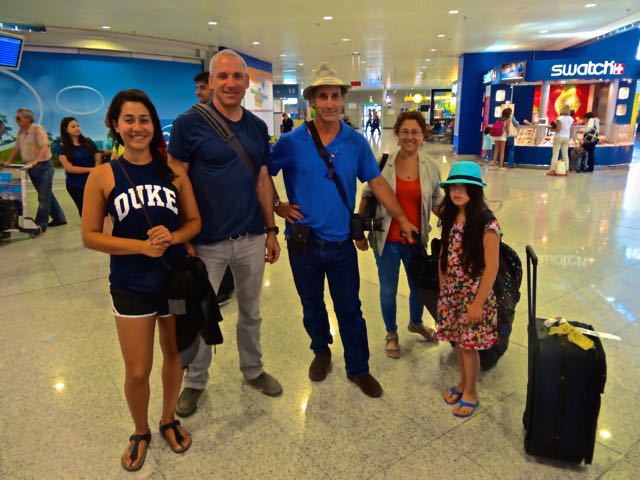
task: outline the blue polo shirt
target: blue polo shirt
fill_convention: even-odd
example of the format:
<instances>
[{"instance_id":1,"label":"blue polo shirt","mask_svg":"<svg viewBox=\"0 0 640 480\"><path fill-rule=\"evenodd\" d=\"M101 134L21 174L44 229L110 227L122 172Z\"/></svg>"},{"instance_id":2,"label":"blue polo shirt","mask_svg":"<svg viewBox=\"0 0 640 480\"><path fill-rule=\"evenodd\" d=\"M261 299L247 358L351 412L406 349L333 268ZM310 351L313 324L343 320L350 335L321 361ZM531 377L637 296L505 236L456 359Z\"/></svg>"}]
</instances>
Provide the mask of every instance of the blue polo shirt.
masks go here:
<instances>
[{"instance_id":1,"label":"blue polo shirt","mask_svg":"<svg viewBox=\"0 0 640 480\"><path fill-rule=\"evenodd\" d=\"M257 196L255 179L229 146L214 132L206 121L195 110L191 109L178 117L173 124L167 151L176 159L189 164L189 174L202 220L202 230L194 239L195 244L206 244L218 242L235 235L248 233L259 234L264 233L264 220ZM269 152L269 136L266 124L256 116L243 108L243 117L237 122L226 120L254 163L256 174L262 166L267 164Z\"/></svg>"},{"instance_id":2,"label":"blue polo shirt","mask_svg":"<svg viewBox=\"0 0 640 480\"><path fill-rule=\"evenodd\" d=\"M365 138L350 127L341 121L339 133L326 148L328 152L334 159L334 168L345 190L350 209L347 210L333 181L327 177L327 166L318 153L313 140L304 123L289 133L282 135L272 149L269 164L269 172L274 177L282 169L289 202L299 205L304 218L300 222L308 225L316 235L328 241L339 242L349 239L351 214L354 210L357 186L356 179L362 182L366 182L380 175L380 171L372 151ZM289 236L291 225L287 224L285 234Z\"/></svg>"}]
</instances>

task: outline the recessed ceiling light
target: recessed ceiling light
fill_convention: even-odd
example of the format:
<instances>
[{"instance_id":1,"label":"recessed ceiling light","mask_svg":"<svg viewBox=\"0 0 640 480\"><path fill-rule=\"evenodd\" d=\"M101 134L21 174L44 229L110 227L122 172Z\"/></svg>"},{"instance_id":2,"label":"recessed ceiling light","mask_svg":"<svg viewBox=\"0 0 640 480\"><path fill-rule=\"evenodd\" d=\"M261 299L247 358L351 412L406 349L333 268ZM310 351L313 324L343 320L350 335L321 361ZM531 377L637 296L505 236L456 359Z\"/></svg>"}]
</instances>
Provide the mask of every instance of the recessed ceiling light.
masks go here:
<instances>
[{"instance_id":1,"label":"recessed ceiling light","mask_svg":"<svg viewBox=\"0 0 640 480\"><path fill-rule=\"evenodd\" d=\"M280 54L281 57L285 57L287 55L283 53L284 54Z\"/></svg>"},{"instance_id":2,"label":"recessed ceiling light","mask_svg":"<svg viewBox=\"0 0 640 480\"><path fill-rule=\"evenodd\" d=\"M362 64L366 64L367 62L363 60L364 61L359 62Z\"/></svg>"},{"instance_id":3,"label":"recessed ceiling light","mask_svg":"<svg viewBox=\"0 0 640 480\"><path fill-rule=\"evenodd\" d=\"M258 41L253 41L252 44L255 45L260 45L260 42Z\"/></svg>"},{"instance_id":4,"label":"recessed ceiling light","mask_svg":"<svg viewBox=\"0 0 640 480\"><path fill-rule=\"evenodd\" d=\"M449 10L448 13L453 15L454 14L458 14L459 12L459 10L455 9L451 9L453 10Z\"/></svg>"},{"instance_id":5,"label":"recessed ceiling light","mask_svg":"<svg viewBox=\"0 0 640 480\"><path fill-rule=\"evenodd\" d=\"M351 40L348 38L342 38L343 43L344 42L347 42Z\"/></svg>"},{"instance_id":6,"label":"recessed ceiling light","mask_svg":"<svg viewBox=\"0 0 640 480\"><path fill-rule=\"evenodd\" d=\"M360 53L361 52L355 51L351 53L353 54L351 55L359 55Z\"/></svg>"},{"instance_id":7,"label":"recessed ceiling light","mask_svg":"<svg viewBox=\"0 0 640 480\"><path fill-rule=\"evenodd\" d=\"M299 66L303 66L305 64L303 63L299 63Z\"/></svg>"},{"instance_id":8,"label":"recessed ceiling light","mask_svg":"<svg viewBox=\"0 0 640 480\"><path fill-rule=\"evenodd\" d=\"M593 3L587 3L586 5L585 3L585 8L592 8L597 6L597 4Z\"/></svg>"},{"instance_id":9,"label":"recessed ceiling light","mask_svg":"<svg viewBox=\"0 0 640 480\"><path fill-rule=\"evenodd\" d=\"M331 20L334 18L331 16L324 16L323 19L326 20Z\"/></svg>"},{"instance_id":10,"label":"recessed ceiling light","mask_svg":"<svg viewBox=\"0 0 640 480\"><path fill-rule=\"evenodd\" d=\"M445 34L438 34L437 36L438 38L442 38L446 36Z\"/></svg>"},{"instance_id":11,"label":"recessed ceiling light","mask_svg":"<svg viewBox=\"0 0 640 480\"><path fill-rule=\"evenodd\" d=\"M111 26L107 25L102 25L101 28L106 30L111 29Z\"/></svg>"},{"instance_id":12,"label":"recessed ceiling light","mask_svg":"<svg viewBox=\"0 0 640 480\"><path fill-rule=\"evenodd\" d=\"M432 59L429 58L425 59L425 61L430 62L431 60Z\"/></svg>"},{"instance_id":13,"label":"recessed ceiling light","mask_svg":"<svg viewBox=\"0 0 640 480\"><path fill-rule=\"evenodd\" d=\"M539 33L542 34L548 33L548 30L540 30Z\"/></svg>"},{"instance_id":14,"label":"recessed ceiling light","mask_svg":"<svg viewBox=\"0 0 640 480\"><path fill-rule=\"evenodd\" d=\"M219 23L215 21L209 21L208 24L211 25L216 25Z\"/></svg>"},{"instance_id":15,"label":"recessed ceiling light","mask_svg":"<svg viewBox=\"0 0 640 480\"><path fill-rule=\"evenodd\" d=\"M428 67L425 66L421 66L421 69L425 69Z\"/></svg>"},{"instance_id":16,"label":"recessed ceiling light","mask_svg":"<svg viewBox=\"0 0 640 480\"><path fill-rule=\"evenodd\" d=\"M429 50L432 52L436 52L438 50L434 48L433 48Z\"/></svg>"}]
</instances>

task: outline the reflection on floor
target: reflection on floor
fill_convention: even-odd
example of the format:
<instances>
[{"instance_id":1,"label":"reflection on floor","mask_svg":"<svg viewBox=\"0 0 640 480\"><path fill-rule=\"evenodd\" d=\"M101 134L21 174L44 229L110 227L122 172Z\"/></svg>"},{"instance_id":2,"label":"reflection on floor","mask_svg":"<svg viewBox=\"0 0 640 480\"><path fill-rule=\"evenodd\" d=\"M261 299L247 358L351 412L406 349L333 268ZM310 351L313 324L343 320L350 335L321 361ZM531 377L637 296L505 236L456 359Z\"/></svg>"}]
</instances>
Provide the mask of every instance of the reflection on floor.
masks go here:
<instances>
[{"instance_id":1,"label":"reflection on floor","mask_svg":"<svg viewBox=\"0 0 640 480\"><path fill-rule=\"evenodd\" d=\"M528 457L523 450L522 416L526 383L526 297L520 302L509 352L495 369L480 377L481 406L470 420L454 419L439 393L455 380L456 370L449 345L433 346L400 329L401 359L392 361L384 353L384 330L379 308L377 272L371 252L359 254L362 280L361 297L369 334L372 370L386 390L381 399L368 399L346 380L340 342L334 344L334 369L325 382L312 385L306 374L311 357L285 249L281 261L267 269L262 299L264 359L269 371L283 382L284 396L270 399L242 384L235 345L236 300L223 308L225 343L217 349L208 386L199 411L183 423L193 432L194 446L183 456L174 455L156 433L144 468L136 474L126 474L118 462L132 428L123 392L123 365L110 308L107 285L108 258L82 248L78 220L58 172L55 190L70 218L69 225L50 230L38 240L19 235L0 244L0 294L2 337L0 352L0 401L2 442L0 478L252 478L547 478L636 478L640 469L640 324L640 295L640 165L552 179L533 169L485 170L488 186L485 192L504 230L504 240L524 256L524 245L533 244L540 258L538 313L543 316L562 315L622 336L623 342L607 341L608 381L601 411L594 462L591 466L575 467ZM160 416L160 352L156 347L149 421L153 426ZM426 146L445 174L456 157L446 145ZM400 326L408 321L407 283L403 280L399 290L398 316ZM396 145L388 129L374 146L376 153ZM329 313L336 332L335 314Z\"/></svg>"}]
</instances>

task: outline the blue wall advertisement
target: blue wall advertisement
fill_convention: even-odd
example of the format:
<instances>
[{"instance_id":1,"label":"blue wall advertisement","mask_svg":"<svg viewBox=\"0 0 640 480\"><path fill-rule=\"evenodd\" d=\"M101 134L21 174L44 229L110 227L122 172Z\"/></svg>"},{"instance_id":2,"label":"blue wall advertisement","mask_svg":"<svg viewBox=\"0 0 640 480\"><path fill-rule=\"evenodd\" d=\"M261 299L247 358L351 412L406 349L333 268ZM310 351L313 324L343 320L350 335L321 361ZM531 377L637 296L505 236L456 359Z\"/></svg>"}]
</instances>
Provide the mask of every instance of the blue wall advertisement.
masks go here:
<instances>
[{"instance_id":1,"label":"blue wall advertisement","mask_svg":"<svg viewBox=\"0 0 640 480\"><path fill-rule=\"evenodd\" d=\"M26 51L23 55L20 69L16 71L0 69L0 155L5 156L14 145L18 129L15 118L17 108L28 108L34 111L36 122L42 124L53 140L59 136L59 127L62 117L73 116L78 120L84 135L93 139L100 148L110 148L104 119L109 104L114 94L123 89L138 88L147 93L158 111L167 141L173 120L197 101L194 92L193 75L204 70L201 64L106 56L35 52Z\"/></svg>"}]
</instances>

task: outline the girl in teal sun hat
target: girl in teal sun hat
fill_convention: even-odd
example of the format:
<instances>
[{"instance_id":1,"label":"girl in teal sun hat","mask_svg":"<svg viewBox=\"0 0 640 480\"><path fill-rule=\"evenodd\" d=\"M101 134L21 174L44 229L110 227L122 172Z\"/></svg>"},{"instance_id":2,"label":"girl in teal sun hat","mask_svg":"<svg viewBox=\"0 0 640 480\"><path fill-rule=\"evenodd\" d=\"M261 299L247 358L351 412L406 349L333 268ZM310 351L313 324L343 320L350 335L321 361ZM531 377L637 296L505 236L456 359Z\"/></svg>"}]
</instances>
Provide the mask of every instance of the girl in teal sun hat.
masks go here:
<instances>
[{"instance_id":1,"label":"girl in teal sun hat","mask_svg":"<svg viewBox=\"0 0 640 480\"><path fill-rule=\"evenodd\" d=\"M486 185L482 180L481 169L475 162L461 161L453 165L446 180L440 184L445 190L445 198L439 207L440 221L442 228L442 239L438 265L440 290L438 305L438 340L454 342L460 374L459 382L445 391L443 397L446 403L455 407L452 413L457 417L467 417L472 415L480 403L476 385L480 366L479 350L491 348L498 341L497 324L497 303L493 288L499 265L500 228L493 213L486 204L483 189Z\"/></svg>"}]
</instances>

